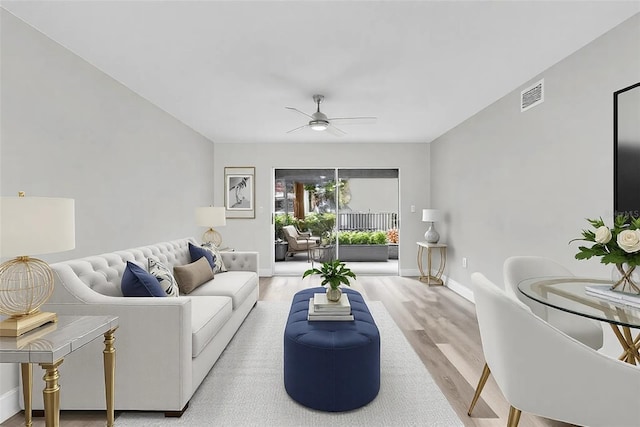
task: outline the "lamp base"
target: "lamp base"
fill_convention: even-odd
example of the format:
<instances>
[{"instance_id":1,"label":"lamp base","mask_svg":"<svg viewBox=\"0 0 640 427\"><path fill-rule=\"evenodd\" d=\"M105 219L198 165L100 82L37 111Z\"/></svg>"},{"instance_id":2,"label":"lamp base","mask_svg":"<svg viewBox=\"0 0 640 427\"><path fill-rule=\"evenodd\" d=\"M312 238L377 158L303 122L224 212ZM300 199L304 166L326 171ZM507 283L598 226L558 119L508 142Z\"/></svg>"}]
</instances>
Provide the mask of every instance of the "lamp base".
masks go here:
<instances>
[{"instance_id":1,"label":"lamp base","mask_svg":"<svg viewBox=\"0 0 640 427\"><path fill-rule=\"evenodd\" d=\"M6 319L0 323L0 337L16 337L22 335L47 323L52 322L57 322L57 317L55 313L45 312L37 312L30 314L21 316L11 317Z\"/></svg>"},{"instance_id":2,"label":"lamp base","mask_svg":"<svg viewBox=\"0 0 640 427\"><path fill-rule=\"evenodd\" d=\"M222 238L221 234L212 228L211 228L205 232L202 239L203 243L208 244L212 244L216 247L220 247L220 246L222 242Z\"/></svg>"},{"instance_id":3,"label":"lamp base","mask_svg":"<svg viewBox=\"0 0 640 427\"><path fill-rule=\"evenodd\" d=\"M431 224L424 236L426 241L429 243L435 244L438 243L440 237L438 232L435 229L435 228L432 221Z\"/></svg>"}]
</instances>

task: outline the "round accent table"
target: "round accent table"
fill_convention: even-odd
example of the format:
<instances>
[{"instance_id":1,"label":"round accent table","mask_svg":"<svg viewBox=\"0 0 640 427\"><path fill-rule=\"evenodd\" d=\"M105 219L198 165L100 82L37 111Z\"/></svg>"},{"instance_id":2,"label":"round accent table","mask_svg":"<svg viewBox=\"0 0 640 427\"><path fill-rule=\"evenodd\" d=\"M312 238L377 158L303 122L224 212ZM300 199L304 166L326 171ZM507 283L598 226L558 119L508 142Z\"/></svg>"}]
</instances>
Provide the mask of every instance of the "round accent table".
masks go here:
<instances>
[{"instance_id":1,"label":"round accent table","mask_svg":"<svg viewBox=\"0 0 640 427\"><path fill-rule=\"evenodd\" d=\"M380 386L380 338L378 329L360 293L350 289L341 289L349 297L354 321L308 321L307 317L310 299L316 293L325 293L326 289L321 287L302 290L294 295L284 334L284 380L285 388L290 397L302 405L318 410L335 412L352 410L366 405L377 396Z\"/></svg>"}]
</instances>

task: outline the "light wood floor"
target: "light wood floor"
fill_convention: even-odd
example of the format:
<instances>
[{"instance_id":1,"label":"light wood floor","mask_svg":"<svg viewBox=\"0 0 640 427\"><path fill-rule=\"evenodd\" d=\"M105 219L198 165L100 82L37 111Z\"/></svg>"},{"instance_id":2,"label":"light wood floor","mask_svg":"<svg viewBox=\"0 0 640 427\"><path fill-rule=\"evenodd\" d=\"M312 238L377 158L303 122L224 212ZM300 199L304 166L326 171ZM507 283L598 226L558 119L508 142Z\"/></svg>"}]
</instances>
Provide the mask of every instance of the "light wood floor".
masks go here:
<instances>
[{"instance_id":1,"label":"light wood floor","mask_svg":"<svg viewBox=\"0 0 640 427\"><path fill-rule=\"evenodd\" d=\"M361 292L367 300L381 300L427 368L466 427L505 427L509 407L492 378L488 381L471 418L466 414L484 363L477 323L473 304L446 288L438 286L427 286L414 278L371 276L359 275L352 288ZM294 293L303 288L319 284L319 278L312 277L304 282L298 277L260 278L260 289L259 300L270 301L290 301ZM71 427L95 427L104 425L104 414L99 412L61 411L61 425ZM554 421L523 413L520 422L520 427L569 427L569 424ZM23 416L21 412L5 422L2 426L15 427L23 425ZM33 426L44 426L43 418L36 418Z\"/></svg>"}]
</instances>

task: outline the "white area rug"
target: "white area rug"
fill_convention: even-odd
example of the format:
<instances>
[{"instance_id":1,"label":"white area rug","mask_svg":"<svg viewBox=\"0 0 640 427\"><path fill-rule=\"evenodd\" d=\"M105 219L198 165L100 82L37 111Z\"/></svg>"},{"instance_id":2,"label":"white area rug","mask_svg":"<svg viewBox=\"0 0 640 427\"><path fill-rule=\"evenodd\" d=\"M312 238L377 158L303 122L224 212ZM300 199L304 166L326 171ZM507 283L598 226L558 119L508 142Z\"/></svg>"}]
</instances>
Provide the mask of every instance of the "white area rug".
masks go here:
<instances>
[{"instance_id":1,"label":"white area rug","mask_svg":"<svg viewBox=\"0 0 640 427\"><path fill-rule=\"evenodd\" d=\"M283 380L283 334L290 303L259 301L227 348L191 400L190 405L181 418L164 418L163 413L124 412L115 420L118 426L305 426L408 426L453 427L463 425L414 351L381 302L367 303L381 334L381 387L377 398L364 407L349 412L329 413L309 409L293 401L285 391Z\"/></svg>"}]
</instances>

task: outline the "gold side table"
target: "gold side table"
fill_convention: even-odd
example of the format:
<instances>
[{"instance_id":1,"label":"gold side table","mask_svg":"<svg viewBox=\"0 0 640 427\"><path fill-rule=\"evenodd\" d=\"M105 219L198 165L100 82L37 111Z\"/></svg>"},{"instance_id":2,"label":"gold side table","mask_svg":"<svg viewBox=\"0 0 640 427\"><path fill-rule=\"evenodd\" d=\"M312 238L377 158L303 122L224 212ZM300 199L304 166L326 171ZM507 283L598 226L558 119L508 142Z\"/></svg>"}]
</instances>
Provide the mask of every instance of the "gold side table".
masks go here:
<instances>
[{"instance_id":1,"label":"gold side table","mask_svg":"<svg viewBox=\"0 0 640 427\"><path fill-rule=\"evenodd\" d=\"M440 243L429 243L425 241L418 241L417 243L418 247L417 262L420 273L419 280L424 282L428 285L434 284L435 285L443 285L442 275L446 264L446 251L447 245ZM440 261L439 266L435 274L432 275L432 249L439 249L440 255ZM427 261L427 273L426 275L423 266L424 250L426 249L427 255L426 254Z\"/></svg>"},{"instance_id":2,"label":"gold side table","mask_svg":"<svg viewBox=\"0 0 640 427\"><path fill-rule=\"evenodd\" d=\"M68 316L60 315L56 323L50 323L18 337L0 337L0 363L20 363L21 367L25 413L25 426L32 427L32 364L38 364L46 371L44 376L45 386L43 392L45 427L57 427L61 424L59 420L60 404L59 368L66 356L95 340L104 337L104 349L103 353L107 418L107 426L114 426L115 355L114 332L118 326L118 316Z\"/></svg>"}]
</instances>

